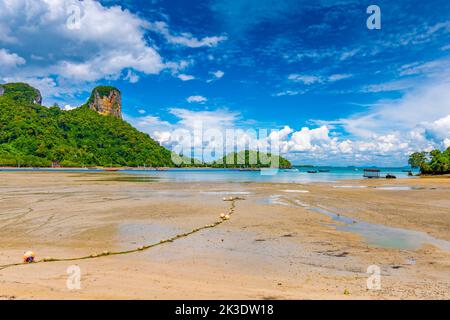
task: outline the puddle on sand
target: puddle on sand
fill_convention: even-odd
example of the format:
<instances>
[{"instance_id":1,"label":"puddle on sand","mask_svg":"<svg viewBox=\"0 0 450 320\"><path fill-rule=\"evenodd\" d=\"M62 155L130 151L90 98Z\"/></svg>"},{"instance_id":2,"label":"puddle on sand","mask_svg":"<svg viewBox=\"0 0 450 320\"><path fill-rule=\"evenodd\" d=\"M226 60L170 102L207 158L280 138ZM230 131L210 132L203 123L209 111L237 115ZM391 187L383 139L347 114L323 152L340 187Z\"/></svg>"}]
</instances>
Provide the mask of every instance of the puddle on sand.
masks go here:
<instances>
[{"instance_id":1,"label":"puddle on sand","mask_svg":"<svg viewBox=\"0 0 450 320\"><path fill-rule=\"evenodd\" d=\"M374 224L359 220L354 219L338 214L332 212L323 208L313 206L296 199L292 203L310 211L319 213L330 217L336 223L330 224L339 231L353 232L362 235L368 245L387 248L404 249L417 249L426 243L434 245L445 251L450 251L450 242L445 240L435 238L424 232L391 227L379 224ZM277 195L273 195L265 201L266 204L290 206L290 201L282 196Z\"/></svg>"},{"instance_id":2,"label":"puddle on sand","mask_svg":"<svg viewBox=\"0 0 450 320\"><path fill-rule=\"evenodd\" d=\"M362 189L367 188L367 186L355 185L336 185L338 186L333 186L333 188L352 189Z\"/></svg>"},{"instance_id":3,"label":"puddle on sand","mask_svg":"<svg viewBox=\"0 0 450 320\"><path fill-rule=\"evenodd\" d=\"M243 192L235 191L202 191L199 193L207 195L250 195L251 193L252 192L241 191Z\"/></svg>"},{"instance_id":4,"label":"puddle on sand","mask_svg":"<svg viewBox=\"0 0 450 320\"><path fill-rule=\"evenodd\" d=\"M426 189L422 187L404 186L377 186L373 187L369 187L372 189L381 190L400 191L418 190L422 190ZM335 185L337 186L333 186L333 188L344 189L362 189L369 188L368 186L360 185Z\"/></svg>"},{"instance_id":5,"label":"puddle on sand","mask_svg":"<svg viewBox=\"0 0 450 320\"><path fill-rule=\"evenodd\" d=\"M375 187L375 189L379 190L383 190L400 191L417 190L419 190L424 189L419 187L403 186L381 186L379 187Z\"/></svg>"},{"instance_id":6,"label":"puddle on sand","mask_svg":"<svg viewBox=\"0 0 450 320\"><path fill-rule=\"evenodd\" d=\"M96 181L100 182L104 181L121 182L158 182L162 180L158 177L148 176L115 176L111 177L107 177L102 179L92 180L89 181Z\"/></svg>"},{"instance_id":7,"label":"puddle on sand","mask_svg":"<svg viewBox=\"0 0 450 320\"><path fill-rule=\"evenodd\" d=\"M260 199L259 198L258 203L266 205L275 205L292 206L291 204L285 201L283 201L284 199L285 198L281 195L272 195L268 197L270 198L266 198Z\"/></svg>"}]
</instances>

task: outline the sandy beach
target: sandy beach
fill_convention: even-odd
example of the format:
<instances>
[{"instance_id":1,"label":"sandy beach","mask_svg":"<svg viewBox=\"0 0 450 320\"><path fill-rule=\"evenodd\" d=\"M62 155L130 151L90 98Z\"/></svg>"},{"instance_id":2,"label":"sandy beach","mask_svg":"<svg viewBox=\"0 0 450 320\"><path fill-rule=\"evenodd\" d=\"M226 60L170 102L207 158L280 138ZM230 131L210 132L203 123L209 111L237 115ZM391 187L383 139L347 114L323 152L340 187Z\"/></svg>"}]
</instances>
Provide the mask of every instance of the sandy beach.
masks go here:
<instances>
[{"instance_id":1,"label":"sandy beach","mask_svg":"<svg viewBox=\"0 0 450 320\"><path fill-rule=\"evenodd\" d=\"M361 180L300 184L256 183L177 183L135 178L119 173L68 173L0 172L0 266L20 262L25 251L34 250L38 260L45 257L66 258L90 255L96 253L134 249L220 220L219 215L231 206L222 197L238 196L246 199L238 202L231 219L217 226L141 252L76 261L43 263L10 267L0 270L0 299L403 299L450 299L450 178L423 178L388 180ZM67 267L78 265L81 271L81 290L70 290L67 286ZM381 269L381 290L367 289L368 269L373 264ZM383 235L384 226L392 235L392 239ZM398 240L397 233L408 238Z\"/></svg>"}]
</instances>

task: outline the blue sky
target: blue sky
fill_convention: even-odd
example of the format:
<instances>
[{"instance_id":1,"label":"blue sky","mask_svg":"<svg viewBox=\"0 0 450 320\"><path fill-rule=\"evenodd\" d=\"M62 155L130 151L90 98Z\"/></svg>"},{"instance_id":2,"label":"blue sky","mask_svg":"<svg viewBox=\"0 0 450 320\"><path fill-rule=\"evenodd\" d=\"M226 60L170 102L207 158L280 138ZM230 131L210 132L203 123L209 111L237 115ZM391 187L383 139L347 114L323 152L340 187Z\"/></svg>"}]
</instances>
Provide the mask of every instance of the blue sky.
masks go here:
<instances>
[{"instance_id":1,"label":"blue sky","mask_svg":"<svg viewBox=\"0 0 450 320\"><path fill-rule=\"evenodd\" d=\"M203 128L272 129L281 140L281 153L296 163L354 165L405 165L408 153L418 150L450 147L450 3L446 1L339 1L265 0L153 1L0 0L0 82L25 81L41 89L46 106L55 103L68 110L83 103L96 84L116 85L123 92L123 111L125 119L169 148L176 143L173 130L196 128L201 121ZM381 10L381 30L369 30L366 26L367 6L377 4ZM78 7L80 15L71 20Z\"/></svg>"}]
</instances>

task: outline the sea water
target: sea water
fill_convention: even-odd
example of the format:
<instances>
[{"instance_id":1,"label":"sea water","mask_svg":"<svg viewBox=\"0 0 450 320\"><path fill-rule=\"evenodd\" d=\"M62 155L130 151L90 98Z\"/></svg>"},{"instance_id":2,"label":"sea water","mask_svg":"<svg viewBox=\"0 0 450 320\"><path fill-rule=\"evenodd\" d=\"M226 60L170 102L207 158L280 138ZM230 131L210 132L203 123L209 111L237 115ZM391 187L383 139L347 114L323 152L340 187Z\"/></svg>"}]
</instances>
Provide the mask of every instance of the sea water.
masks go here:
<instances>
[{"instance_id":1,"label":"sea water","mask_svg":"<svg viewBox=\"0 0 450 320\"><path fill-rule=\"evenodd\" d=\"M336 182L342 180L354 180L363 179L363 168L339 168L327 167L328 172L307 173L307 171L318 170L322 168L299 168L275 170L270 172L261 171L245 171L234 169L171 169L163 171L125 170L121 172L140 175L141 174L154 176L166 181L175 182L239 182L243 183L248 182L279 183L299 183L322 182ZM384 176L389 173L394 175L398 178L410 178L406 172L407 168L380 168L380 175Z\"/></svg>"},{"instance_id":2,"label":"sea water","mask_svg":"<svg viewBox=\"0 0 450 320\"><path fill-rule=\"evenodd\" d=\"M352 180L363 179L363 168L347 167L295 167L292 169L284 169L265 171L247 171L235 169L212 169L208 168L192 169L144 170L132 169L134 170L119 170L117 172L171 182L242 182L287 183L333 182L344 180ZM53 169L25 168L21 169L7 168L0 171L54 172L71 172L88 173L103 172L103 170L95 169L62 169L64 168ZM402 168L379 168L382 177L389 173L394 175L398 178L408 178L407 171L409 168L404 167ZM329 172L318 172L320 170L329 170ZM317 173L309 173L306 171L318 171Z\"/></svg>"}]
</instances>

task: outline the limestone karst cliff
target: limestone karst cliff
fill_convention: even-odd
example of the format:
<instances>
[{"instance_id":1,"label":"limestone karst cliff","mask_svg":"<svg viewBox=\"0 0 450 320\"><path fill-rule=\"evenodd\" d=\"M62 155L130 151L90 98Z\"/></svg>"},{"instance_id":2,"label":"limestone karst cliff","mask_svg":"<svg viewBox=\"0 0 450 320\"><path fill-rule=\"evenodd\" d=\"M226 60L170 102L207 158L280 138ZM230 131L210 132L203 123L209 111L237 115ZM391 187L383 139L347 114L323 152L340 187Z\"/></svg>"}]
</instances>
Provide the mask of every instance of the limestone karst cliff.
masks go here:
<instances>
[{"instance_id":1,"label":"limestone karst cliff","mask_svg":"<svg viewBox=\"0 0 450 320\"><path fill-rule=\"evenodd\" d=\"M140 132L121 118L120 92L114 88L96 88L93 92L91 100L79 107L69 110L62 109L55 105L48 107L33 103L41 100L37 90L28 85L22 84L3 85L3 94L0 98L0 166L23 167L49 167L55 162L64 167L127 166L135 167L140 166L174 166L171 151L163 147L146 133Z\"/></svg>"},{"instance_id":2,"label":"limestone karst cliff","mask_svg":"<svg viewBox=\"0 0 450 320\"><path fill-rule=\"evenodd\" d=\"M121 94L119 90L113 87L103 86L99 86L94 89L87 103L88 107L102 115L111 115L117 118L122 118L121 107Z\"/></svg>"}]
</instances>

